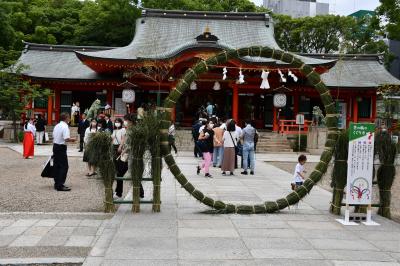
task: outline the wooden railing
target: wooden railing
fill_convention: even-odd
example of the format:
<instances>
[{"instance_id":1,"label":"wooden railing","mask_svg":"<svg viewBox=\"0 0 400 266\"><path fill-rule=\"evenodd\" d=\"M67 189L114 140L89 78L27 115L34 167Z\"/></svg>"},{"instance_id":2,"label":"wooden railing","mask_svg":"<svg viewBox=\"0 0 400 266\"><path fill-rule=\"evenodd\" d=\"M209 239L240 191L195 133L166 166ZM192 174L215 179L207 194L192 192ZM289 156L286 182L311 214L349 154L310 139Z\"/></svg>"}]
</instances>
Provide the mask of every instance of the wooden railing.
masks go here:
<instances>
[{"instance_id":1,"label":"wooden railing","mask_svg":"<svg viewBox=\"0 0 400 266\"><path fill-rule=\"evenodd\" d=\"M296 124L296 120L280 120L279 123L279 133L284 134L297 134L299 131L299 125ZM312 123L313 122L309 120L305 120L304 123L304 125L301 125L301 128L300 133L307 133L308 131L308 129Z\"/></svg>"}]
</instances>

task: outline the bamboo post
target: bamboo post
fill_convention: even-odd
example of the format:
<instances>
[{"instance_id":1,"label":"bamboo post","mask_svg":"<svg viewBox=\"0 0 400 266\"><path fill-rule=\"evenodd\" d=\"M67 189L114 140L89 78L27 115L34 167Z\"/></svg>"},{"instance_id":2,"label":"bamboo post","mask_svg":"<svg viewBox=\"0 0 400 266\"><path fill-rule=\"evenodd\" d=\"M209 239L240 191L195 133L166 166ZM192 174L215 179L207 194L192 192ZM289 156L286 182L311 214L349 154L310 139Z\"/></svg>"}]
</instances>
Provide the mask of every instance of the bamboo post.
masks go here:
<instances>
[{"instance_id":1,"label":"bamboo post","mask_svg":"<svg viewBox=\"0 0 400 266\"><path fill-rule=\"evenodd\" d=\"M132 207L132 212L135 213L139 213L140 211L140 194L141 176L143 173L143 158L135 157L133 158L132 173L132 182L133 186L132 193L132 202L133 200Z\"/></svg>"},{"instance_id":2,"label":"bamboo post","mask_svg":"<svg viewBox=\"0 0 400 266\"><path fill-rule=\"evenodd\" d=\"M159 141L157 141L157 146L156 144L155 152L152 157L152 168L153 188L153 204L152 208L153 212L160 212L160 208L161 200L160 196L161 170L161 165L160 150Z\"/></svg>"}]
</instances>

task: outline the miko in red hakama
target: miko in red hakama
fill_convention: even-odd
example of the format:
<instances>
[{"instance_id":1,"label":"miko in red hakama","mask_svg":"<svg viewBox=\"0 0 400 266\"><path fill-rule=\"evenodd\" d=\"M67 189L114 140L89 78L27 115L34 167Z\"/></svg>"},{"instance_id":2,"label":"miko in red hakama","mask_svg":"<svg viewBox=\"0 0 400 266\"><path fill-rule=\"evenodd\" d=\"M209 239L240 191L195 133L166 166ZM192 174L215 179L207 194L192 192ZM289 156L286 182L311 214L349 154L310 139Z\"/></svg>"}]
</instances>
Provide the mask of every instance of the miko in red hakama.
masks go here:
<instances>
[{"instance_id":1,"label":"miko in red hakama","mask_svg":"<svg viewBox=\"0 0 400 266\"><path fill-rule=\"evenodd\" d=\"M29 131L25 131L24 133L23 144L23 156L24 158L33 157L34 155L34 138L33 133Z\"/></svg>"}]
</instances>

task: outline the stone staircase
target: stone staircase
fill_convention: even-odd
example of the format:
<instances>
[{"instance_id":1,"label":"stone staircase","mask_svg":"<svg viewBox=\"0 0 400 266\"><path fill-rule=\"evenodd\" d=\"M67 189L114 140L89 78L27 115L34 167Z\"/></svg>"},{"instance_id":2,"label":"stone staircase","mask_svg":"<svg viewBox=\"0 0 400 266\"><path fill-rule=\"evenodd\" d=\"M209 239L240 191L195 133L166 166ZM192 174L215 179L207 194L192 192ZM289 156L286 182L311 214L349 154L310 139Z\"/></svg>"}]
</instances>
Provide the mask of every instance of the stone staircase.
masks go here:
<instances>
[{"instance_id":1,"label":"stone staircase","mask_svg":"<svg viewBox=\"0 0 400 266\"><path fill-rule=\"evenodd\" d=\"M257 152L264 152L262 153L268 152L272 153L283 152L291 152L293 151L291 147L289 142L286 137L276 133L272 132L259 132L260 136L257 146ZM189 129L176 130L176 144L178 151L193 151L194 144L192 139L191 130Z\"/></svg>"}]
</instances>

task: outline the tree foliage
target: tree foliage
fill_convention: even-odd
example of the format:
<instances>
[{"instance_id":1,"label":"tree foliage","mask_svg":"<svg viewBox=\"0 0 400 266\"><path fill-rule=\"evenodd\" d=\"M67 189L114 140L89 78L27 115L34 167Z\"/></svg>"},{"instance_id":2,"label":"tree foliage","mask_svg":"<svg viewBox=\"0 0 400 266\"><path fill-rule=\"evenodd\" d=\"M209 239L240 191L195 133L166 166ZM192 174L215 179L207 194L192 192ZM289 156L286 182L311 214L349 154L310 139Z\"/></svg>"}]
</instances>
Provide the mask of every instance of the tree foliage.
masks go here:
<instances>
[{"instance_id":1,"label":"tree foliage","mask_svg":"<svg viewBox=\"0 0 400 266\"><path fill-rule=\"evenodd\" d=\"M17 65L8 68L7 71L0 71L0 106L3 110L6 115L13 120L14 128L14 140L17 141L16 121L23 112L25 112L25 107L36 99L44 97L50 95L50 91L37 85L31 84L28 80L23 78L21 74L26 67L21 65Z\"/></svg>"},{"instance_id":2,"label":"tree foliage","mask_svg":"<svg viewBox=\"0 0 400 266\"><path fill-rule=\"evenodd\" d=\"M387 51L387 47L383 41L376 40L377 32L371 20L366 18L358 19L351 17L328 15L312 17L292 18L287 15L273 15L276 22L275 31L275 36L278 43L282 49L293 52L312 53L331 53L335 52L352 53L381 53Z\"/></svg>"},{"instance_id":3,"label":"tree foliage","mask_svg":"<svg viewBox=\"0 0 400 266\"><path fill-rule=\"evenodd\" d=\"M385 31L388 33L388 37L391 39L400 41L400 1L398 0L380 0L381 5L376 9L377 12L383 21Z\"/></svg>"}]
</instances>

